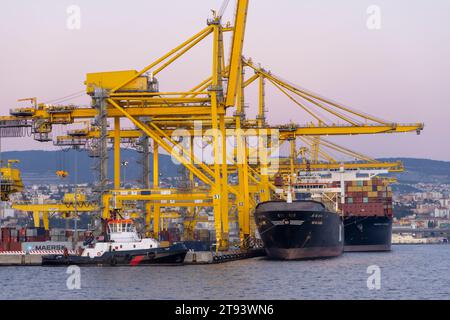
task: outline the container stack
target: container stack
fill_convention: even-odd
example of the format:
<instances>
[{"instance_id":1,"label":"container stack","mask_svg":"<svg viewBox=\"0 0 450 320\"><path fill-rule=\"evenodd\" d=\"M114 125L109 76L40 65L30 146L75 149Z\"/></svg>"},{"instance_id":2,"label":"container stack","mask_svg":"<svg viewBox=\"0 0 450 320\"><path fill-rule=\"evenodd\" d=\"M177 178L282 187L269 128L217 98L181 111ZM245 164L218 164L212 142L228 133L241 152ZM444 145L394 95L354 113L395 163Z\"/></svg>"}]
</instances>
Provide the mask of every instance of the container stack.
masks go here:
<instances>
[{"instance_id":1,"label":"container stack","mask_svg":"<svg viewBox=\"0 0 450 320\"><path fill-rule=\"evenodd\" d=\"M4 227L6 228L1 228L0 251L21 251L21 243L28 242L44 242L49 240L49 232L42 228L18 228Z\"/></svg>"},{"instance_id":2,"label":"container stack","mask_svg":"<svg viewBox=\"0 0 450 320\"><path fill-rule=\"evenodd\" d=\"M1 228L1 238L0 251L10 251L10 247L11 237L10 228Z\"/></svg>"},{"instance_id":3,"label":"container stack","mask_svg":"<svg viewBox=\"0 0 450 320\"><path fill-rule=\"evenodd\" d=\"M181 236L180 232L178 228L172 228L168 229L162 230L159 232L159 240L162 241L166 241L171 243L180 241L181 240Z\"/></svg>"},{"instance_id":4,"label":"container stack","mask_svg":"<svg viewBox=\"0 0 450 320\"><path fill-rule=\"evenodd\" d=\"M392 189L387 180L380 178L374 178L367 181L353 181L347 182L345 186L346 192L345 204L341 204L340 207L346 216L392 216Z\"/></svg>"},{"instance_id":5,"label":"container stack","mask_svg":"<svg viewBox=\"0 0 450 320\"><path fill-rule=\"evenodd\" d=\"M211 240L211 231L207 229L198 229L196 230L195 231L195 240L201 241L204 242L210 242Z\"/></svg>"},{"instance_id":6,"label":"container stack","mask_svg":"<svg viewBox=\"0 0 450 320\"><path fill-rule=\"evenodd\" d=\"M59 242L68 240L67 239L65 233L65 229L57 228L52 228L50 231L50 240L54 242Z\"/></svg>"}]
</instances>

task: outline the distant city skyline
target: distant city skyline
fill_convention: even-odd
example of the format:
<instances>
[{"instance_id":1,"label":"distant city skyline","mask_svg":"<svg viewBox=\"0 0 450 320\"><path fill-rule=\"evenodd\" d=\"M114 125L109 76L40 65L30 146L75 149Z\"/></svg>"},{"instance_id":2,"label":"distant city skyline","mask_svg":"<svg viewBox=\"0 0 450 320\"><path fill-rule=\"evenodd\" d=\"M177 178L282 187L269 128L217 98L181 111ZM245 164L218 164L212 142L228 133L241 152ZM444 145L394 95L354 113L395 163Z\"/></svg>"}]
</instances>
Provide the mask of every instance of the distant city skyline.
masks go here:
<instances>
[{"instance_id":1,"label":"distant city skyline","mask_svg":"<svg viewBox=\"0 0 450 320\"><path fill-rule=\"evenodd\" d=\"M450 59L450 2L445 0L426 1L422 0L380 0L376 1L356 0L337 1L327 0L286 0L280 1L258 0L251 2L248 18L244 54L271 71L294 83L358 110L390 121L403 123L424 122L425 128L419 137L412 133L391 135L332 137L326 138L372 157L411 157L450 161L450 149L445 146L450 132ZM5 2L0 13L0 38L3 44L0 54L0 115L8 115L9 109L18 106L17 99L37 96L41 103L84 90L85 73L92 72L133 69L139 70L204 27L211 9L218 9L223 1L198 0L194 2L181 0L154 1L132 0L132 4L109 0L38 1L25 0L20 2ZM207 41L159 78L161 88L188 89L208 76L211 68L209 46ZM293 122L301 124L308 122L299 108L268 85L267 96L268 121L274 124ZM30 139L6 138L1 140L2 150L53 149L52 143L38 143ZM367 26L368 15L367 10L373 4L381 9L380 30L370 30ZM70 30L68 20L71 4L81 9L80 29ZM249 116L254 117L257 108L255 94L248 94ZM67 102L89 106L90 99L86 95ZM231 1L225 18L231 19L233 15Z\"/></svg>"}]
</instances>

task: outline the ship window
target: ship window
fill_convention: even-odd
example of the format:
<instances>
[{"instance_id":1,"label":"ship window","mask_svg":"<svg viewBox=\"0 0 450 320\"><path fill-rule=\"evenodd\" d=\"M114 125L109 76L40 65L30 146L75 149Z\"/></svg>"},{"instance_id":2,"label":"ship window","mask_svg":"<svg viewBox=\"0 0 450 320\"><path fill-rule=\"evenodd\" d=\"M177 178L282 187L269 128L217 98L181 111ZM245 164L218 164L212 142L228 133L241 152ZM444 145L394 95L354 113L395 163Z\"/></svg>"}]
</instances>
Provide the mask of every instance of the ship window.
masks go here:
<instances>
[{"instance_id":1,"label":"ship window","mask_svg":"<svg viewBox=\"0 0 450 320\"><path fill-rule=\"evenodd\" d=\"M117 232L117 225L115 224L110 224L109 226L110 228L110 232Z\"/></svg>"}]
</instances>

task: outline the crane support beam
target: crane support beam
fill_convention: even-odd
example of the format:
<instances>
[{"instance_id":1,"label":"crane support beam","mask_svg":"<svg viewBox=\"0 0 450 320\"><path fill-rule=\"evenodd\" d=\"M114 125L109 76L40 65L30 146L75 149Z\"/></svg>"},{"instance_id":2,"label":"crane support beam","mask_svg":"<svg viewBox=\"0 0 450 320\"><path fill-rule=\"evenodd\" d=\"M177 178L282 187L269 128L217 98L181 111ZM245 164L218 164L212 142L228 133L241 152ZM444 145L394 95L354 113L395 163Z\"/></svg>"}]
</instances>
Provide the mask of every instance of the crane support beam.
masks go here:
<instances>
[{"instance_id":1,"label":"crane support beam","mask_svg":"<svg viewBox=\"0 0 450 320\"><path fill-rule=\"evenodd\" d=\"M355 126L341 126L337 125L331 126L309 126L277 127L273 126L268 128L270 130L279 130L280 136L280 140L285 141L293 138L297 136L321 136L344 135L360 135L369 134L392 133L403 133L422 130L423 125L418 123L419 124L408 124L402 125L394 124L391 126L382 126L370 125L354 127ZM121 129L121 138L134 138L136 139L142 136L142 131L134 129ZM99 138L99 131L92 130L78 137L95 138ZM249 131L244 128L240 134L244 136L250 136L259 133L260 129L255 128ZM195 132L191 129L186 128L176 134L180 136L193 136ZM238 135L237 134L235 129L227 129L225 134L230 137ZM176 129L169 129L164 129L164 135L159 135L162 137L166 135L170 137ZM64 140L72 140L77 137L71 136L59 136L59 139ZM114 138L114 131L108 131L108 138ZM159 121L152 121L156 125ZM209 127L204 125L203 128L208 129Z\"/></svg>"},{"instance_id":2,"label":"crane support beam","mask_svg":"<svg viewBox=\"0 0 450 320\"><path fill-rule=\"evenodd\" d=\"M295 128L292 133L287 132L280 128L280 139L284 140L295 135L309 136L332 135L354 135L373 134L392 133L417 132L423 129L423 124L419 123L414 124L402 124L380 125L360 125L356 126L350 125L345 125L315 126L299 127Z\"/></svg>"},{"instance_id":3,"label":"crane support beam","mask_svg":"<svg viewBox=\"0 0 450 320\"><path fill-rule=\"evenodd\" d=\"M114 118L114 188L118 189L119 187L120 189L120 178L121 154L120 146L121 138L120 123L120 119L121 118L118 117Z\"/></svg>"},{"instance_id":4,"label":"crane support beam","mask_svg":"<svg viewBox=\"0 0 450 320\"><path fill-rule=\"evenodd\" d=\"M125 81L116 87L111 90L111 93L113 93L135 80L142 75L161 63L167 59L193 42L200 37L201 37L205 34L210 32L211 27L209 26L208 26L172 50L146 67L131 78Z\"/></svg>"},{"instance_id":5,"label":"crane support beam","mask_svg":"<svg viewBox=\"0 0 450 320\"><path fill-rule=\"evenodd\" d=\"M235 107L235 101L238 88L238 84L240 76L240 67L242 60L242 54L244 41L247 13L249 4L249 0L238 0L237 3L234 27L233 38L231 46L231 52L229 72L228 86L225 105L227 107Z\"/></svg>"},{"instance_id":6,"label":"crane support beam","mask_svg":"<svg viewBox=\"0 0 450 320\"><path fill-rule=\"evenodd\" d=\"M296 164L294 167L296 171L305 171L309 170L313 171L322 170L339 170L342 166L346 170L371 169L386 169L390 172L401 172L405 170L402 165L398 163L386 163L382 162L374 163L353 163L345 162L343 163L322 163L300 164ZM279 167L276 172L283 172L285 173L290 172L291 169L290 164L284 164L280 163ZM269 170L269 174L277 173Z\"/></svg>"},{"instance_id":7,"label":"crane support beam","mask_svg":"<svg viewBox=\"0 0 450 320\"><path fill-rule=\"evenodd\" d=\"M126 117L130 120L140 129L151 138L160 146L173 156L181 163L194 173L197 177L205 183L209 185L215 184L204 174L198 169L194 166L186 162L184 158L177 153L172 151L172 147L168 144L162 139L160 137L155 131L151 129L145 124L131 115L128 111L123 108L110 99L109 98L109 102L115 107Z\"/></svg>"},{"instance_id":8,"label":"crane support beam","mask_svg":"<svg viewBox=\"0 0 450 320\"><path fill-rule=\"evenodd\" d=\"M75 208L74 204L68 203L44 204L20 204L16 203L11 206L15 210L31 212L37 211L42 212L56 212L54 213L63 212L73 212L77 211L82 212L92 212L98 210L98 206L94 204L90 203L78 203L77 208Z\"/></svg>"}]
</instances>

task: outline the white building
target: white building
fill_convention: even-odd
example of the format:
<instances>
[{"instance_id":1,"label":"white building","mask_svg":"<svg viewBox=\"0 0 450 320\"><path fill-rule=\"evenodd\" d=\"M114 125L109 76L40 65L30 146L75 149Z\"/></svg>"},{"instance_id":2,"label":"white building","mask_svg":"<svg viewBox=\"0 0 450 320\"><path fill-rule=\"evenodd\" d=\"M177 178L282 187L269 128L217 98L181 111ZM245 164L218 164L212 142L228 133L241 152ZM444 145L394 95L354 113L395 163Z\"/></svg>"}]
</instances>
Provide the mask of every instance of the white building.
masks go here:
<instances>
[{"instance_id":1,"label":"white building","mask_svg":"<svg viewBox=\"0 0 450 320\"><path fill-rule=\"evenodd\" d=\"M443 199L439 199L439 200L441 207L444 207L449 208L450 206L450 198L441 198Z\"/></svg>"},{"instance_id":2,"label":"white building","mask_svg":"<svg viewBox=\"0 0 450 320\"><path fill-rule=\"evenodd\" d=\"M450 216L450 209L446 208L435 208L434 213L434 217L439 218L449 218Z\"/></svg>"},{"instance_id":3,"label":"white building","mask_svg":"<svg viewBox=\"0 0 450 320\"><path fill-rule=\"evenodd\" d=\"M15 216L15 210L10 208L2 208L0 211L1 215L0 213L0 218L4 218L13 217Z\"/></svg>"}]
</instances>

